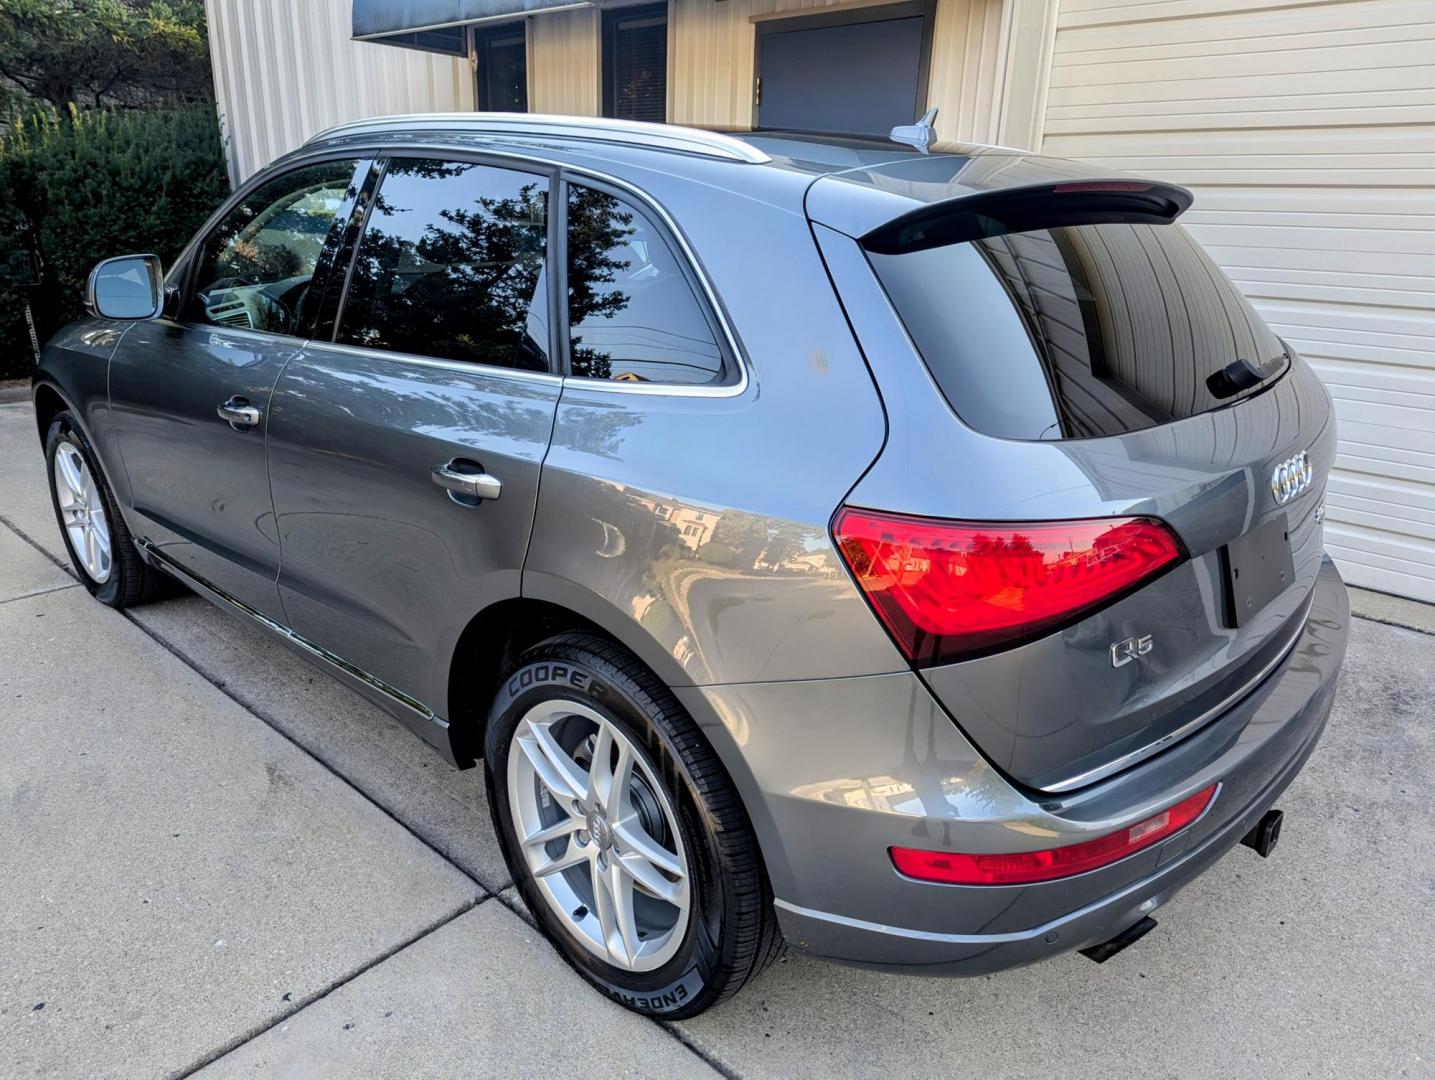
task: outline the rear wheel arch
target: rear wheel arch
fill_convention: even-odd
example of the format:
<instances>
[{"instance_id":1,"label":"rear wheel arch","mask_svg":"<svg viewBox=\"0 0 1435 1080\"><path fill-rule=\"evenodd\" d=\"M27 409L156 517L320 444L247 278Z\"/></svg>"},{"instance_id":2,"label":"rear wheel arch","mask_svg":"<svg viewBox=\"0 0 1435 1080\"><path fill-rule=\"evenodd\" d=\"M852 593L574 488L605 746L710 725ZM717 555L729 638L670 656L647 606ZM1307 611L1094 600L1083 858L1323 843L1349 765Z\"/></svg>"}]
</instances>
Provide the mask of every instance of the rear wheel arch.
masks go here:
<instances>
[{"instance_id":1,"label":"rear wheel arch","mask_svg":"<svg viewBox=\"0 0 1435 1080\"><path fill-rule=\"evenodd\" d=\"M624 627L618 610L604 603L582 603L582 612L565 603L526 595L496 601L475 614L459 635L451 656L447 689L447 717L454 756L460 768L472 767L481 757L488 710L501 679L526 649L557 635L570 632L587 633L605 639L625 650L666 686L686 685L690 681L675 659L659 647L643 649L629 640L633 625L630 619Z\"/></svg>"},{"instance_id":2,"label":"rear wheel arch","mask_svg":"<svg viewBox=\"0 0 1435 1080\"><path fill-rule=\"evenodd\" d=\"M620 644L615 637L590 620L558 604L520 596L497 601L475 614L460 634L450 662L447 696L451 743L459 767L470 768L480 760L489 708L502 678L524 651L551 637L570 632L589 633Z\"/></svg>"}]
</instances>

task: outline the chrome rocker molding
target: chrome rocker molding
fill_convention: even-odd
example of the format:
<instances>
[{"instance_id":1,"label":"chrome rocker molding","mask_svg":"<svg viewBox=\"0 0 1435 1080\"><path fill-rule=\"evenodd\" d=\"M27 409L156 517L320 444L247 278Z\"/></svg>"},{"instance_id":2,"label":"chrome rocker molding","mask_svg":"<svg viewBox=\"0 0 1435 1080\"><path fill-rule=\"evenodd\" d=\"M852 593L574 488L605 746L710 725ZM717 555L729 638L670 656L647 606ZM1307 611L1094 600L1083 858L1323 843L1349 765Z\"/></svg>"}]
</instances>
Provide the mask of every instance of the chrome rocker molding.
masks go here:
<instances>
[{"instance_id":1,"label":"chrome rocker molding","mask_svg":"<svg viewBox=\"0 0 1435 1080\"><path fill-rule=\"evenodd\" d=\"M322 661L324 666L354 688L384 706L447 759L453 761L448 722L421 702L258 611L177 563L148 539L137 539L136 543L146 560L195 589L211 601L246 616L253 622L273 633L308 657Z\"/></svg>"}]
</instances>

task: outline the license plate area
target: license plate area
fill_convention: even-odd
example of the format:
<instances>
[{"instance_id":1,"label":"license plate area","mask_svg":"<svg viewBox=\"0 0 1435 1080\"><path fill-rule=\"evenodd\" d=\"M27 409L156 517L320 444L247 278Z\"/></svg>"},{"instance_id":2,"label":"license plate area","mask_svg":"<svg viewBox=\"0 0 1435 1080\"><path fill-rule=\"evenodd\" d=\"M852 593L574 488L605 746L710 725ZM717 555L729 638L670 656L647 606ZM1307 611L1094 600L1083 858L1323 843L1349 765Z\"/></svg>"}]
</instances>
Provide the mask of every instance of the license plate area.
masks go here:
<instances>
[{"instance_id":1,"label":"license plate area","mask_svg":"<svg viewBox=\"0 0 1435 1080\"><path fill-rule=\"evenodd\" d=\"M1238 628L1244 625L1294 581L1293 557L1286 514L1281 514L1231 542L1221 549L1221 559L1226 579L1227 625Z\"/></svg>"}]
</instances>

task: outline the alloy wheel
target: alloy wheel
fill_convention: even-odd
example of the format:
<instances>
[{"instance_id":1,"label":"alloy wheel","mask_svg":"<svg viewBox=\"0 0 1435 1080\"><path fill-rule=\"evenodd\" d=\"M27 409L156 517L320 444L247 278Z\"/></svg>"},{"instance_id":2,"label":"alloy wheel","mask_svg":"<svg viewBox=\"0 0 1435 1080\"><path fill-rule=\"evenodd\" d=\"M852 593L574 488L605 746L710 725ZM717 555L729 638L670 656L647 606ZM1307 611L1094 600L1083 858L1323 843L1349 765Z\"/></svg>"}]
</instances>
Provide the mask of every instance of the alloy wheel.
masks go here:
<instances>
[{"instance_id":1,"label":"alloy wheel","mask_svg":"<svg viewBox=\"0 0 1435 1080\"><path fill-rule=\"evenodd\" d=\"M688 861L673 806L642 752L622 730L591 707L570 700L550 699L533 706L517 724L508 756L508 798L520 853L546 902L575 939L591 953L619 969L638 972L658 969L678 953L690 918L692 886Z\"/></svg>"},{"instance_id":2,"label":"alloy wheel","mask_svg":"<svg viewBox=\"0 0 1435 1080\"><path fill-rule=\"evenodd\" d=\"M98 484L78 447L68 442L61 442L55 452L53 467L55 488L63 525L79 561L88 576L97 584L105 584L113 570L111 533Z\"/></svg>"}]
</instances>

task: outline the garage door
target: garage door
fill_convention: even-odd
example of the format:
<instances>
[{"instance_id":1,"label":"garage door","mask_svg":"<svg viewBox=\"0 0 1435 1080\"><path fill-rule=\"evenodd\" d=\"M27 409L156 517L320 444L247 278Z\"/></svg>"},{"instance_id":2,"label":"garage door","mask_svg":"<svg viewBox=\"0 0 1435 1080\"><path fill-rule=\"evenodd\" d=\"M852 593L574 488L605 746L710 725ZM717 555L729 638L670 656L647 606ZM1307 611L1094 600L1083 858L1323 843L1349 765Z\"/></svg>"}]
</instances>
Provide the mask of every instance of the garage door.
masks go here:
<instances>
[{"instance_id":1,"label":"garage door","mask_svg":"<svg viewBox=\"0 0 1435 1080\"><path fill-rule=\"evenodd\" d=\"M1061 0L1043 144L1046 153L1090 159L1193 187L1197 202L1184 220L1269 320L1319 371L1335 399L1340 425L1340 451L1328 498L1327 547L1350 582L1435 603L1435 149L1435 7L1430 0L1369 0L1341 3L1282 0L1163 0Z\"/></svg>"},{"instance_id":2,"label":"garage door","mask_svg":"<svg viewBox=\"0 0 1435 1080\"><path fill-rule=\"evenodd\" d=\"M758 24L758 128L852 134L886 135L895 125L910 124L923 111L925 102L924 44L931 19L929 12L917 5L884 7L874 12L778 19Z\"/></svg>"}]
</instances>

